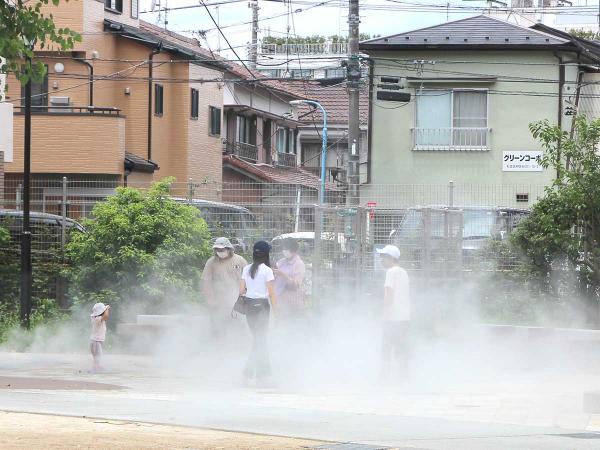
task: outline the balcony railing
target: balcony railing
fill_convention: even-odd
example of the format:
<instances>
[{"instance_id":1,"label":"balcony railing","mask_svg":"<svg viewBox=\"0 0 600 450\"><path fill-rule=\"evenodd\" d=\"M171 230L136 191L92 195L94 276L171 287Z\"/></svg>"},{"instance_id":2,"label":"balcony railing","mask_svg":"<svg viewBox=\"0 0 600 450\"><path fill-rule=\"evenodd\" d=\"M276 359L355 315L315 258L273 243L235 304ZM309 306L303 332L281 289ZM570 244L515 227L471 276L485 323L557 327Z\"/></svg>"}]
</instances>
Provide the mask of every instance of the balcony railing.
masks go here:
<instances>
[{"instance_id":1,"label":"balcony railing","mask_svg":"<svg viewBox=\"0 0 600 450\"><path fill-rule=\"evenodd\" d=\"M258 162L258 150L257 146L250 144L239 142L233 142L225 140L223 141L224 149L224 153L229 154L235 155L243 159L253 162Z\"/></svg>"},{"instance_id":2,"label":"balcony railing","mask_svg":"<svg viewBox=\"0 0 600 450\"><path fill-rule=\"evenodd\" d=\"M421 150L428 151L432 150L471 151L488 151L490 148L490 137L491 129L486 127L476 128L461 128L456 127L452 128L412 128L413 144L413 150Z\"/></svg>"},{"instance_id":3,"label":"balcony railing","mask_svg":"<svg viewBox=\"0 0 600 450\"><path fill-rule=\"evenodd\" d=\"M342 168L338 167L326 167L326 182L335 182L341 184L346 183L346 170ZM320 177L321 173L321 167L304 167L304 169L312 173L318 177Z\"/></svg>"},{"instance_id":4,"label":"balcony railing","mask_svg":"<svg viewBox=\"0 0 600 450\"><path fill-rule=\"evenodd\" d=\"M277 159L277 164L278 166L287 167L296 167L296 158L297 158L295 154L286 153L278 152Z\"/></svg>"},{"instance_id":5,"label":"balcony railing","mask_svg":"<svg viewBox=\"0 0 600 450\"><path fill-rule=\"evenodd\" d=\"M49 106L32 106L31 108L32 114L65 114L88 115L92 114L97 115L101 115L120 116L121 110L117 108L111 107L80 106L65 106L51 105ZM16 114L22 114L26 111L24 106L16 106L14 107Z\"/></svg>"},{"instance_id":6,"label":"balcony railing","mask_svg":"<svg viewBox=\"0 0 600 450\"><path fill-rule=\"evenodd\" d=\"M347 43L340 43L324 42L326 43L310 44L262 44L260 47L261 54L267 54L271 55L282 54L298 54L309 55L334 54L339 55L347 53Z\"/></svg>"}]
</instances>

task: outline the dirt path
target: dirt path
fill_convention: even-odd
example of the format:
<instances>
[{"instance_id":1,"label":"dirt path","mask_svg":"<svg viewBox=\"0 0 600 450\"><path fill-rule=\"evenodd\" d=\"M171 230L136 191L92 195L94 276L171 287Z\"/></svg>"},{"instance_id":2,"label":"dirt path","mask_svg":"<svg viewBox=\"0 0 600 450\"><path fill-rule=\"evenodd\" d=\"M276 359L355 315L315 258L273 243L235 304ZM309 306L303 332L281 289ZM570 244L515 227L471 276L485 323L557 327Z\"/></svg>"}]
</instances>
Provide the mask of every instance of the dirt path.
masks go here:
<instances>
[{"instance_id":1,"label":"dirt path","mask_svg":"<svg viewBox=\"0 0 600 450\"><path fill-rule=\"evenodd\" d=\"M81 418L35 414L0 412L0 449L5 450L25 450L42 449L46 450L65 449L121 450L146 449L179 449L183 450L202 449L267 449L280 450L305 449L318 446L323 443L308 440L191 428L123 421Z\"/></svg>"}]
</instances>

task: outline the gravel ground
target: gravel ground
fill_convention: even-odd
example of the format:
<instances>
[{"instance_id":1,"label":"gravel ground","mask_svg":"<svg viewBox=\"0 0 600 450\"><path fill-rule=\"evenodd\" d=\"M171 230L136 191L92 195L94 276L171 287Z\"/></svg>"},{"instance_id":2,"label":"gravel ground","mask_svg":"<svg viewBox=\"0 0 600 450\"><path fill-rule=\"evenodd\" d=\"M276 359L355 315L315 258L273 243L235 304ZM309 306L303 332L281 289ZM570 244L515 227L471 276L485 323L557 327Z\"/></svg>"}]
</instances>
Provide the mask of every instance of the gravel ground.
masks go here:
<instances>
[{"instance_id":1,"label":"gravel ground","mask_svg":"<svg viewBox=\"0 0 600 450\"><path fill-rule=\"evenodd\" d=\"M25 450L42 449L46 450L65 449L101 449L105 450L162 449L266 449L280 450L305 449L320 445L323 442L282 437L221 431L214 430L151 424L147 423L49 415L5 412L0 412L0 447L4 450Z\"/></svg>"}]
</instances>

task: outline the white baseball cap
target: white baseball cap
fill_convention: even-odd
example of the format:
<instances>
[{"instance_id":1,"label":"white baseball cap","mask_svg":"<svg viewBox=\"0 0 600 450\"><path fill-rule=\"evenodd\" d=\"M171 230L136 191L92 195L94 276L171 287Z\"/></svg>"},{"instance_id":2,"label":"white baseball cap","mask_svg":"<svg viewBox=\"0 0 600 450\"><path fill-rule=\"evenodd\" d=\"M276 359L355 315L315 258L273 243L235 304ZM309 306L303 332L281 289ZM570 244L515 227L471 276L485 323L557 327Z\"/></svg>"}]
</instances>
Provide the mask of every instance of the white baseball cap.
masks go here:
<instances>
[{"instance_id":1,"label":"white baseball cap","mask_svg":"<svg viewBox=\"0 0 600 450\"><path fill-rule=\"evenodd\" d=\"M383 255L387 255L395 259L399 259L401 254L399 249L396 246L392 245L386 245L384 248L376 250L378 254Z\"/></svg>"}]
</instances>

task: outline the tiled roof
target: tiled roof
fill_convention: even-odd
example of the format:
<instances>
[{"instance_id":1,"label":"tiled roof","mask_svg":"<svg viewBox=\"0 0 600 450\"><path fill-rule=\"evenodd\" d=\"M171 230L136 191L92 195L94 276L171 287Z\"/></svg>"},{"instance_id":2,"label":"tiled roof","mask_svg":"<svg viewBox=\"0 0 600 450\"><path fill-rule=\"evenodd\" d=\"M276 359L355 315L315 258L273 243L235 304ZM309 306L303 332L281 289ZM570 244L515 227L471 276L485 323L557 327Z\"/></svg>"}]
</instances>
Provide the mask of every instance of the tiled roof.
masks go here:
<instances>
[{"instance_id":1,"label":"tiled roof","mask_svg":"<svg viewBox=\"0 0 600 450\"><path fill-rule=\"evenodd\" d=\"M303 98L299 93L287 87L286 83L276 80L270 80L261 73L254 70L249 71L241 65L227 60L219 55L214 53L202 47L197 39L191 38L165 29L141 20L139 22L139 27L135 27L110 20L105 19L105 27L119 30L121 34L127 37L132 35L139 39L155 42L164 42L167 51L183 52L189 56L195 57L199 60L207 64L214 64L232 74L237 78L245 80L258 80L258 83L287 96L291 99L299 98Z\"/></svg>"},{"instance_id":2,"label":"tiled roof","mask_svg":"<svg viewBox=\"0 0 600 450\"><path fill-rule=\"evenodd\" d=\"M269 183L274 183L292 185L299 185L318 190L320 183L320 178L308 171L301 168L291 168L274 166L266 164L254 164L239 158L233 155L225 155L223 158L223 167L229 165L252 176ZM341 191L343 190L334 183L326 182L326 191Z\"/></svg>"},{"instance_id":3,"label":"tiled roof","mask_svg":"<svg viewBox=\"0 0 600 450\"><path fill-rule=\"evenodd\" d=\"M440 48L470 48L474 47L495 48L526 48L555 47L568 44L569 40L531 29L493 17L483 15L479 15L399 34L364 41L360 44L360 48L366 50L373 49L431 47Z\"/></svg>"},{"instance_id":4,"label":"tiled roof","mask_svg":"<svg viewBox=\"0 0 600 450\"><path fill-rule=\"evenodd\" d=\"M139 22L139 28L142 30L152 34L166 41L185 47L191 51L210 59L215 59L212 53L208 50L202 47L200 43L197 39L188 37L165 29L145 21L141 20Z\"/></svg>"},{"instance_id":5,"label":"tiled roof","mask_svg":"<svg viewBox=\"0 0 600 450\"><path fill-rule=\"evenodd\" d=\"M345 83L341 82L337 84L328 86L320 81L310 81L296 81L288 83L296 90L300 92L307 98L319 102L326 110L329 124L348 124L348 92ZM298 106L298 116L300 121L309 124L322 122L322 115L319 109L314 110L306 105ZM365 85L361 90L359 99L360 111L360 124L365 126L368 122L368 111L369 107L368 86Z\"/></svg>"},{"instance_id":6,"label":"tiled roof","mask_svg":"<svg viewBox=\"0 0 600 450\"><path fill-rule=\"evenodd\" d=\"M174 32L166 30L153 24L140 20L140 28L164 39L183 46L191 50L199 53L208 58L212 58L218 61L225 62L227 71L239 78L246 80L258 79L260 83L272 89L274 89L293 98L303 98L297 91L288 88L286 83L276 80L262 80L267 77L260 72L245 67L240 64L228 61L224 58L202 47L197 39L190 38Z\"/></svg>"}]
</instances>

